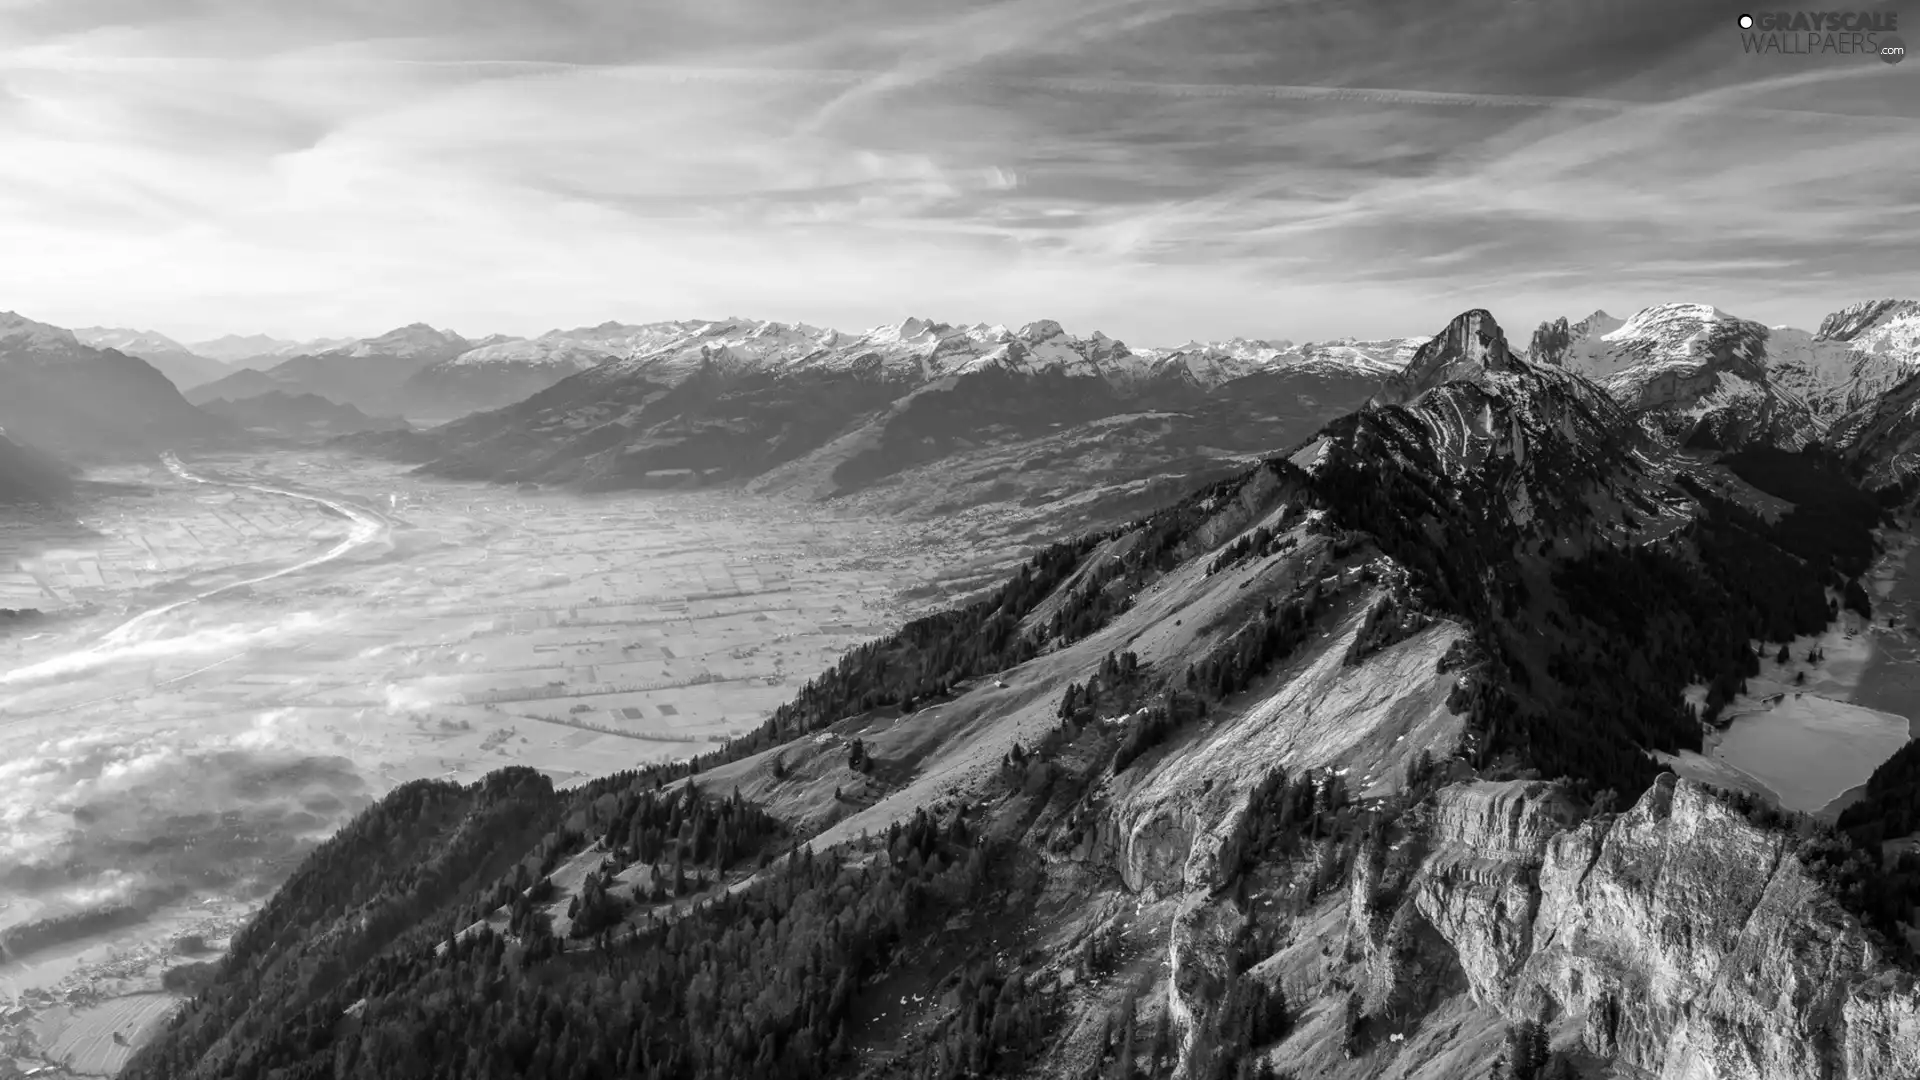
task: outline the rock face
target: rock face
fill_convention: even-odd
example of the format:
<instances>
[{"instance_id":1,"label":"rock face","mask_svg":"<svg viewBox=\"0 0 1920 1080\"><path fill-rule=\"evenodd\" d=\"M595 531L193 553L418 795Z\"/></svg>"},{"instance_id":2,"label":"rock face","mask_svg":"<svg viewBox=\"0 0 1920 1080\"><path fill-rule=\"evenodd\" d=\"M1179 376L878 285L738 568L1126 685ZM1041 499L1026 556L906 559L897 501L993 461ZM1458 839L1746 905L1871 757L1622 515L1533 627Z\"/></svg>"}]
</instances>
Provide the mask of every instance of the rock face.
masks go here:
<instances>
[{"instance_id":1,"label":"rock face","mask_svg":"<svg viewBox=\"0 0 1920 1080\"><path fill-rule=\"evenodd\" d=\"M1920 472L1920 381L1911 379L1893 388L1871 404L1846 414L1833 424L1828 443L1846 459L1868 489L1887 489L1910 483Z\"/></svg>"},{"instance_id":2,"label":"rock face","mask_svg":"<svg viewBox=\"0 0 1920 1080\"><path fill-rule=\"evenodd\" d=\"M1550 1028L1579 1038L1590 1051L1659 1077L1758 1080L1787 1077L1902 1077L1920 1074L1920 994L1910 978L1893 972L1875 945L1815 884L1793 855L1793 837L1760 829L1696 785L1668 774L1625 814L1578 825L1569 801L1553 784L1477 782L1443 790L1431 832L1433 846L1407 902L1451 949L1476 999L1514 1020L1547 1018Z\"/></svg>"},{"instance_id":3,"label":"rock face","mask_svg":"<svg viewBox=\"0 0 1920 1080\"><path fill-rule=\"evenodd\" d=\"M1388 378L1377 400L1383 403L1401 404L1443 383L1463 379L1473 381L1490 372L1511 372L1519 369L1520 362L1509 349L1504 334L1489 312L1476 309L1455 318L1444 331L1419 348L1404 370Z\"/></svg>"},{"instance_id":4,"label":"rock face","mask_svg":"<svg viewBox=\"0 0 1920 1080\"><path fill-rule=\"evenodd\" d=\"M1828 442L1846 458L1869 488L1886 488L1909 483L1920 470L1920 388L1913 376L1920 373L1920 301L1880 300L1859 304L1829 316L1821 326L1821 341L1830 347L1844 342L1855 378L1843 403L1848 410L1834 421Z\"/></svg>"},{"instance_id":5,"label":"rock face","mask_svg":"<svg viewBox=\"0 0 1920 1080\"><path fill-rule=\"evenodd\" d=\"M1798 329L1778 327L1772 329L1768 344L1768 364L1771 382L1800 396L1820 419L1830 424L1847 413L1868 406L1920 369L1920 348L1906 351L1864 352L1846 341L1820 337Z\"/></svg>"},{"instance_id":6,"label":"rock face","mask_svg":"<svg viewBox=\"0 0 1920 1080\"><path fill-rule=\"evenodd\" d=\"M1823 339L1845 342L1865 352L1877 354L1900 351L1912 353L1920 333L1920 300L1878 299L1857 303L1827 316L1818 329L1817 336Z\"/></svg>"},{"instance_id":7,"label":"rock face","mask_svg":"<svg viewBox=\"0 0 1920 1080\"><path fill-rule=\"evenodd\" d=\"M1584 319L1570 324L1564 316L1542 324L1535 331L1528 350L1527 359L1536 363L1559 365L1563 363L1569 351L1576 343L1592 338L1602 337L1623 325L1623 321L1613 317L1602 311L1597 311Z\"/></svg>"}]
</instances>

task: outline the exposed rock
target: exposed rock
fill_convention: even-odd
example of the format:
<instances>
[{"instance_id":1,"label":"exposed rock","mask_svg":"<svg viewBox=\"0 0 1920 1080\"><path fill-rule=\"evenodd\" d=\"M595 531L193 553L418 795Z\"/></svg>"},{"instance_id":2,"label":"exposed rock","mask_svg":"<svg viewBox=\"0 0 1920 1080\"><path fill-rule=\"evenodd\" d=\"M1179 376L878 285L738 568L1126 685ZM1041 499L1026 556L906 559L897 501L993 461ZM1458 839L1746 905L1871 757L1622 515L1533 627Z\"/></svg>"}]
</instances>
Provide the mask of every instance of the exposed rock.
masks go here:
<instances>
[{"instance_id":1,"label":"exposed rock","mask_svg":"<svg viewBox=\"0 0 1920 1080\"><path fill-rule=\"evenodd\" d=\"M1404 403L1424 392L1449 381L1474 379L1489 372L1512 372L1521 364L1509 348L1502 330L1488 311L1476 309L1458 316L1439 334L1420 347L1402 372L1387 379L1376 401L1392 404Z\"/></svg>"},{"instance_id":2,"label":"exposed rock","mask_svg":"<svg viewBox=\"0 0 1920 1080\"><path fill-rule=\"evenodd\" d=\"M1619 818L1571 825L1575 809L1553 784L1465 784L1442 792L1433 827L1434 844L1409 902L1453 950L1475 997L1517 1020L1546 1016L1578 1029L1588 1050L1657 1076L1750 1080L1778 1077L1909 1077L1920 1069L1920 999L1910 978L1893 972L1875 944L1810 878L1792 854L1792 837L1759 829L1695 784L1667 775Z\"/></svg>"},{"instance_id":3,"label":"exposed rock","mask_svg":"<svg viewBox=\"0 0 1920 1080\"><path fill-rule=\"evenodd\" d=\"M1767 362L1768 329L1761 324L1733 317L1704 304L1666 304L1644 309L1613 330L1572 342L1564 349L1561 365L1595 379L1654 436L1675 444L1730 449L1756 443L1797 449L1819 438L1823 425L1801 398L1772 381Z\"/></svg>"},{"instance_id":4,"label":"exposed rock","mask_svg":"<svg viewBox=\"0 0 1920 1080\"><path fill-rule=\"evenodd\" d=\"M1877 351L1893 344L1892 339L1899 337L1896 327L1920 317L1920 300L1877 299L1858 303L1826 316L1817 331L1817 336L1824 339L1853 343L1869 351Z\"/></svg>"}]
</instances>

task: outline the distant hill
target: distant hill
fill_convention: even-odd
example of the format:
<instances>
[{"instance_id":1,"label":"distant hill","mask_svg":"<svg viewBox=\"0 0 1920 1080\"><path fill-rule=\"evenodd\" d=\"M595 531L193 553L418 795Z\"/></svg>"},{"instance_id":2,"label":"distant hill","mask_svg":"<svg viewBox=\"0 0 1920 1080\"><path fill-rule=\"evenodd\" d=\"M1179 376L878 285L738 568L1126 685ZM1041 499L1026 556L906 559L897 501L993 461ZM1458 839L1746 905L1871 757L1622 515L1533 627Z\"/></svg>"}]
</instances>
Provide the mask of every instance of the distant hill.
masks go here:
<instances>
[{"instance_id":1,"label":"distant hill","mask_svg":"<svg viewBox=\"0 0 1920 1080\"><path fill-rule=\"evenodd\" d=\"M304 341L276 338L265 334L241 335L228 334L222 337L188 344L187 348L198 355L219 361L231 368L241 369L270 367L293 356L323 352L349 344L356 340L352 338L327 338Z\"/></svg>"},{"instance_id":2,"label":"distant hill","mask_svg":"<svg viewBox=\"0 0 1920 1080\"><path fill-rule=\"evenodd\" d=\"M402 386L419 370L467 351L478 344L453 333L417 323L374 337L288 358L264 370L243 370L193 389L187 398L198 405L219 398L238 400L277 390L290 394L315 394L337 403L348 404L367 412L391 412L400 400Z\"/></svg>"},{"instance_id":3,"label":"distant hill","mask_svg":"<svg viewBox=\"0 0 1920 1080\"><path fill-rule=\"evenodd\" d=\"M229 374L232 370L226 363L200 354L172 339L156 332L103 327L74 328L75 336L81 343L104 349L111 348L146 361L162 373L182 391Z\"/></svg>"},{"instance_id":4,"label":"distant hill","mask_svg":"<svg viewBox=\"0 0 1920 1080\"><path fill-rule=\"evenodd\" d=\"M359 432L405 431L412 428L406 421L397 417L371 417L351 405L335 403L317 394L289 394L279 389L234 401L219 398L200 406L213 415L224 417L245 428L265 431L296 438L323 438Z\"/></svg>"},{"instance_id":5,"label":"distant hill","mask_svg":"<svg viewBox=\"0 0 1920 1080\"><path fill-rule=\"evenodd\" d=\"M190 405L168 378L144 360L112 349L95 348L82 343L72 331L33 321L11 312L0 312L0 426L12 440L80 462L146 454L172 447L183 447L232 436L234 425Z\"/></svg>"}]
</instances>

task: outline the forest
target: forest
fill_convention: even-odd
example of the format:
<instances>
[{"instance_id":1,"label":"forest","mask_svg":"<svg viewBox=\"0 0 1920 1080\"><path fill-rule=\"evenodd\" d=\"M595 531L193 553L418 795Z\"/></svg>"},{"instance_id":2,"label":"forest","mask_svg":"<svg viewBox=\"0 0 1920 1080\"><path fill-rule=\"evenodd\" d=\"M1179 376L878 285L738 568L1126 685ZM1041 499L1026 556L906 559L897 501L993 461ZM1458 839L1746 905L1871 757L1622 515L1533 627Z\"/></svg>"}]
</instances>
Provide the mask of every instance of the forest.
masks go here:
<instances>
[{"instance_id":1,"label":"forest","mask_svg":"<svg viewBox=\"0 0 1920 1080\"><path fill-rule=\"evenodd\" d=\"M409 894L405 883L422 879L393 864L353 874L302 874L281 891L209 988L122 1075L135 1077L229 1076L490 1077L812 1077L847 1053L846 1028L866 981L919 942L953 910L979 911L1017 898L996 867L1015 857L974 836L962 821L939 826L923 813L867 842L816 856L804 846L738 893L727 892L673 920L654 919L568 947L538 917L519 916L510 936L485 925L456 939L453 931L472 911L422 910L417 924L369 953L364 932L302 933L288 926L291 917L341 929ZM333 842L319 866L349 857L379 866L381 840L397 841L402 854L438 867L452 864L465 836L490 834L492 848L539 860L551 848L509 822L528 809L530 778L490 779L469 789L421 783L380 802ZM719 865L763 856L778 836L735 799L715 800L697 792L659 795L632 773L623 791L575 797L563 833L657 856L677 820L683 849ZM934 1070L914 1074L945 1078L1026 1055L1046 1026L1047 1004L1025 986L1021 969L988 970L975 965L955 980L962 1012L932 1039ZM524 860L508 882L529 880Z\"/></svg>"}]
</instances>

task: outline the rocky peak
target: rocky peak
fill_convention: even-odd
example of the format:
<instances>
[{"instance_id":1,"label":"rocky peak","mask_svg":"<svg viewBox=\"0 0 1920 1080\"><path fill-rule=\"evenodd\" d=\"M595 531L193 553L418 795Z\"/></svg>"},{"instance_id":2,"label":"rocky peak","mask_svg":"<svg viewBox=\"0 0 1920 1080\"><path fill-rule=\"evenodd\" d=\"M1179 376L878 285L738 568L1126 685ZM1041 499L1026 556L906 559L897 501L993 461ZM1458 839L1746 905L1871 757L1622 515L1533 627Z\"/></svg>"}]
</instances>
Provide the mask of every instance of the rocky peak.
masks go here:
<instances>
[{"instance_id":1,"label":"rocky peak","mask_svg":"<svg viewBox=\"0 0 1920 1080\"><path fill-rule=\"evenodd\" d=\"M1620 328L1624 323L1603 310L1596 310L1585 318L1572 322L1563 317L1541 323L1534 333L1528 349L1527 359L1534 363L1563 365L1571 348L1583 340L1608 334Z\"/></svg>"},{"instance_id":2,"label":"rocky peak","mask_svg":"<svg viewBox=\"0 0 1920 1080\"><path fill-rule=\"evenodd\" d=\"M1491 314L1483 309L1473 309L1454 318L1443 331L1418 349L1403 372L1388 379L1377 400L1389 404L1403 403L1436 386L1459 379L1476 379L1489 373L1518 371L1524 364L1511 352L1503 332Z\"/></svg>"},{"instance_id":3,"label":"rocky peak","mask_svg":"<svg viewBox=\"0 0 1920 1080\"><path fill-rule=\"evenodd\" d=\"M412 357L424 354L444 352L449 355L471 344L452 331L443 331L424 323L413 323L377 336L363 339L343 349L347 353L359 357L375 356Z\"/></svg>"},{"instance_id":4,"label":"rocky peak","mask_svg":"<svg viewBox=\"0 0 1920 1080\"><path fill-rule=\"evenodd\" d=\"M1920 301L1884 298L1857 303L1830 314L1822 321L1815 335L1818 340L1852 341L1868 329L1888 319L1920 313Z\"/></svg>"},{"instance_id":5,"label":"rocky peak","mask_svg":"<svg viewBox=\"0 0 1920 1080\"><path fill-rule=\"evenodd\" d=\"M1036 344L1066 335L1063 327L1056 320L1042 319L1027 324L1020 329L1017 336L1028 343Z\"/></svg>"},{"instance_id":6,"label":"rocky peak","mask_svg":"<svg viewBox=\"0 0 1920 1080\"><path fill-rule=\"evenodd\" d=\"M1563 316L1540 324L1533 333L1527 352L1528 358L1531 362L1555 365L1560 365L1574 337L1568 320Z\"/></svg>"}]
</instances>

